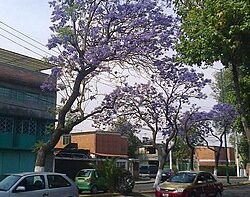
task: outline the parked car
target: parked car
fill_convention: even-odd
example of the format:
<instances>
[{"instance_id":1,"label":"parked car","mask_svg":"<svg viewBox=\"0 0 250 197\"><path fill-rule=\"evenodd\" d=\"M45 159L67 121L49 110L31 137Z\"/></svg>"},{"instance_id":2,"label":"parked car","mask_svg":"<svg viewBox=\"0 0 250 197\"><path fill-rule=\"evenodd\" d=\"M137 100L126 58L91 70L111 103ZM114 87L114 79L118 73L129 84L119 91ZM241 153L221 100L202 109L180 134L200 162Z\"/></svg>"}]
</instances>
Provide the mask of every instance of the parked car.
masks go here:
<instances>
[{"instance_id":1,"label":"parked car","mask_svg":"<svg viewBox=\"0 0 250 197\"><path fill-rule=\"evenodd\" d=\"M140 165L139 172L139 176L142 177L146 177L155 178L158 170L158 167L155 165L142 165L141 167Z\"/></svg>"},{"instance_id":2,"label":"parked car","mask_svg":"<svg viewBox=\"0 0 250 197\"><path fill-rule=\"evenodd\" d=\"M79 191L80 192L85 191L89 191L92 193L97 193L98 191L102 191L106 192L108 189L108 187L104 177L95 169L81 169L76 176L75 181L78 187Z\"/></svg>"},{"instance_id":3,"label":"parked car","mask_svg":"<svg viewBox=\"0 0 250 197\"><path fill-rule=\"evenodd\" d=\"M174 175L174 171L170 169L166 170L164 169L162 172L161 182L167 181L170 177Z\"/></svg>"},{"instance_id":4,"label":"parked car","mask_svg":"<svg viewBox=\"0 0 250 197\"><path fill-rule=\"evenodd\" d=\"M223 188L223 184L216 179L210 172L204 172L198 171L200 172L190 171L183 171L177 173L171 177L168 181L161 183L156 189L155 196L158 197L162 197L166 196L171 197L190 197L211 196L222 196Z\"/></svg>"},{"instance_id":5,"label":"parked car","mask_svg":"<svg viewBox=\"0 0 250 197\"><path fill-rule=\"evenodd\" d=\"M79 196L77 187L75 183L69 178L66 175L58 173L42 172L44 173L29 172L31 173L27 173L13 174L8 176L0 182L0 197L42 197L46 196L47 197L53 197L57 196L64 197L77 197Z\"/></svg>"}]
</instances>

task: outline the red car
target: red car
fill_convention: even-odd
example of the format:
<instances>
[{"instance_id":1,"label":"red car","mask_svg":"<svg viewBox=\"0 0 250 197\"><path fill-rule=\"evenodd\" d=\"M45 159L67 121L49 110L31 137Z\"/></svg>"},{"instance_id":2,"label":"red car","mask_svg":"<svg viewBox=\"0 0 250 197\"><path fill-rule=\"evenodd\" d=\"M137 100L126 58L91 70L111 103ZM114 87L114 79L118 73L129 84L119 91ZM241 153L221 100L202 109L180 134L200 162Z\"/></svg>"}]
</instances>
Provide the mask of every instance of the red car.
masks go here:
<instances>
[{"instance_id":1,"label":"red car","mask_svg":"<svg viewBox=\"0 0 250 197\"><path fill-rule=\"evenodd\" d=\"M216 179L210 172L196 171L180 171L173 176L167 181L160 184L156 189L155 196L158 197L199 197L206 196L204 197L214 196L218 197L222 196L223 188L223 184Z\"/></svg>"}]
</instances>

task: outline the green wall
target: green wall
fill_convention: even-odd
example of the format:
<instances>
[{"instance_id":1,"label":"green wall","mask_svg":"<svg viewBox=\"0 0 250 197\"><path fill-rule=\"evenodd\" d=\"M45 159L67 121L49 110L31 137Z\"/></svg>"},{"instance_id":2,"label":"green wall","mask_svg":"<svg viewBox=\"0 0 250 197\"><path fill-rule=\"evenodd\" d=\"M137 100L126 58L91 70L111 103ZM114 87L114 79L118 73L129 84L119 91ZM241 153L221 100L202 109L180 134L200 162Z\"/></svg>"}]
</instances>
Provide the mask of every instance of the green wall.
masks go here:
<instances>
[{"instance_id":1,"label":"green wall","mask_svg":"<svg viewBox=\"0 0 250 197\"><path fill-rule=\"evenodd\" d=\"M34 167L35 159L35 155L31 151L17 150L0 150L0 175L4 175L12 173L22 172L33 171Z\"/></svg>"}]
</instances>

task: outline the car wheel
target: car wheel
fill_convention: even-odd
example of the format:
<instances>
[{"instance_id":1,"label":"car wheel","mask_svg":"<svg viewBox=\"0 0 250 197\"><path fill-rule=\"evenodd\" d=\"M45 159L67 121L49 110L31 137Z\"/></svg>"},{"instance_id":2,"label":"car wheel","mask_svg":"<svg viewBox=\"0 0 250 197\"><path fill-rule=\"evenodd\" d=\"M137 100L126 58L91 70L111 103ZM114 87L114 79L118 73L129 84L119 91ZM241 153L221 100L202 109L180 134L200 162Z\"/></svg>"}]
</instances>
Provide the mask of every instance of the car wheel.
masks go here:
<instances>
[{"instance_id":1,"label":"car wheel","mask_svg":"<svg viewBox=\"0 0 250 197\"><path fill-rule=\"evenodd\" d=\"M82 192L82 190L80 189L78 189L78 193L81 194Z\"/></svg>"},{"instance_id":2,"label":"car wheel","mask_svg":"<svg viewBox=\"0 0 250 197\"><path fill-rule=\"evenodd\" d=\"M222 197L222 195L221 191L217 191L216 195L214 196L217 197Z\"/></svg>"},{"instance_id":3,"label":"car wheel","mask_svg":"<svg viewBox=\"0 0 250 197\"><path fill-rule=\"evenodd\" d=\"M93 185L95 186L92 186L91 191L91 193L95 194L99 191L98 190L97 186Z\"/></svg>"}]
</instances>

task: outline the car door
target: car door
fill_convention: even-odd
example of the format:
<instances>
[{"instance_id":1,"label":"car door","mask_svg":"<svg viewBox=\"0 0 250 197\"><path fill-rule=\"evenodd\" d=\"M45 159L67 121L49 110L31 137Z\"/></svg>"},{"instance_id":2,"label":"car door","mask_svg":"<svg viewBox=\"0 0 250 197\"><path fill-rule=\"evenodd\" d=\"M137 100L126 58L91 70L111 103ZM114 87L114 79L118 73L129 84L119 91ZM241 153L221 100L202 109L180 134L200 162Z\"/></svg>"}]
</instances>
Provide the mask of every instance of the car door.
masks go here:
<instances>
[{"instance_id":1,"label":"car door","mask_svg":"<svg viewBox=\"0 0 250 197\"><path fill-rule=\"evenodd\" d=\"M33 176L28 176L23 178L22 180L21 178L19 182L11 192L10 197L46 197L48 194L48 192L46 188L45 187L45 180L43 175L31 175Z\"/></svg>"},{"instance_id":2,"label":"car door","mask_svg":"<svg viewBox=\"0 0 250 197\"><path fill-rule=\"evenodd\" d=\"M205 174L201 173L199 174L198 174L195 184L196 196L203 197L207 196L206 195L206 191L207 189L206 187L207 183L206 185L206 180L204 175Z\"/></svg>"},{"instance_id":3,"label":"car door","mask_svg":"<svg viewBox=\"0 0 250 197\"><path fill-rule=\"evenodd\" d=\"M56 175L50 174L52 175L47 175L48 187L48 197L54 197L58 196L63 197L73 196L74 194L74 192L72 188L72 184L62 176L57 174Z\"/></svg>"},{"instance_id":4,"label":"car door","mask_svg":"<svg viewBox=\"0 0 250 197\"><path fill-rule=\"evenodd\" d=\"M217 189L215 183L216 181L214 177L209 173L205 173L205 177L207 184L206 191L205 191L208 197L209 196L215 196L215 195L217 191Z\"/></svg>"}]
</instances>

